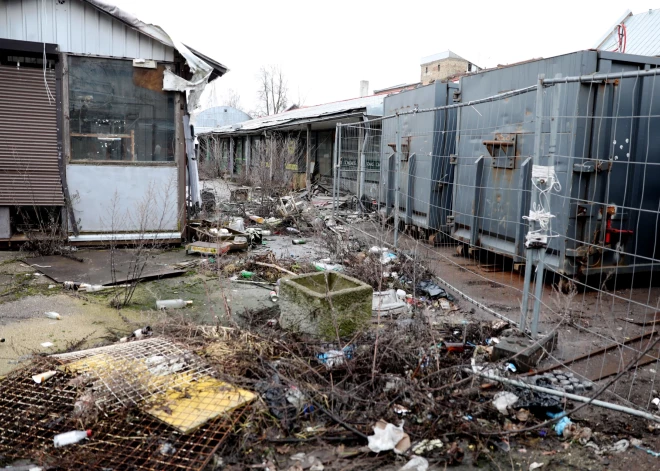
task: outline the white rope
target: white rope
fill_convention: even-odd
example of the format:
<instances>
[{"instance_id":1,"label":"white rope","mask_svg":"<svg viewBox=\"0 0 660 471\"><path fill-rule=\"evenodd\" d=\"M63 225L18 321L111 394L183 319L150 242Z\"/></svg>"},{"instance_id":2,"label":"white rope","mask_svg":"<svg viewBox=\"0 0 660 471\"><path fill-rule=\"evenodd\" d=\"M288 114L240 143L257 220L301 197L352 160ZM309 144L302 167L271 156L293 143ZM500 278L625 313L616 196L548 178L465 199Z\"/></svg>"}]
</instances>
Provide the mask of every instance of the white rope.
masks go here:
<instances>
[{"instance_id":1,"label":"white rope","mask_svg":"<svg viewBox=\"0 0 660 471\"><path fill-rule=\"evenodd\" d=\"M42 22L43 26L41 31L41 35L43 40L43 77L48 99L50 104L55 101L55 97L52 94L47 81L46 74L47 63L46 48L46 43L44 38L45 34L44 35L46 17L47 13L46 12L45 0L42 0Z\"/></svg>"},{"instance_id":2,"label":"white rope","mask_svg":"<svg viewBox=\"0 0 660 471\"><path fill-rule=\"evenodd\" d=\"M539 193L539 202L532 205L528 216L523 216L523 219L538 223L539 229L529 231L526 236L526 246L528 247L533 244L547 244L548 237L558 237L550 234L550 220L555 217L549 210L550 208L549 193L554 189L557 193L561 191L561 185L559 182L553 166L548 166L534 165L532 168L532 183Z\"/></svg>"}]
</instances>

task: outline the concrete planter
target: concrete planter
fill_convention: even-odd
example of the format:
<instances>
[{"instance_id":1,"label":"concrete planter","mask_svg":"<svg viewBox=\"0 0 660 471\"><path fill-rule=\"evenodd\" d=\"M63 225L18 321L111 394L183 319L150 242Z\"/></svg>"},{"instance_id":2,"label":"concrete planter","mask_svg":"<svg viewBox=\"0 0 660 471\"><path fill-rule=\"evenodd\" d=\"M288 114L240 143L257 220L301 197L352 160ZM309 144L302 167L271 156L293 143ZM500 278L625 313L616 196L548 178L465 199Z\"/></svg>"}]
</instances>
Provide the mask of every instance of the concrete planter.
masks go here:
<instances>
[{"instance_id":1,"label":"concrete planter","mask_svg":"<svg viewBox=\"0 0 660 471\"><path fill-rule=\"evenodd\" d=\"M347 336L367 327L372 315L372 288L359 280L334 272L321 272L282 279L280 283L280 325L287 329L307 333L329 339L336 339L336 327L340 336Z\"/></svg>"}]
</instances>

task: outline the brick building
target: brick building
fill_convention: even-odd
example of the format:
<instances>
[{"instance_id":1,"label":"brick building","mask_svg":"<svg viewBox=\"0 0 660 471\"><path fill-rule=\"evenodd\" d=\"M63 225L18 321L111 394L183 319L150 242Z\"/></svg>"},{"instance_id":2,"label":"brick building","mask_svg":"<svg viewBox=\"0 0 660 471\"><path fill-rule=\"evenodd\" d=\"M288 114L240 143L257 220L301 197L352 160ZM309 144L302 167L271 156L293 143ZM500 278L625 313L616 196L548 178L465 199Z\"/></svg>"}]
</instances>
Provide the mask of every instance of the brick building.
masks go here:
<instances>
[{"instance_id":1,"label":"brick building","mask_svg":"<svg viewBox=\"0 0 660 471\"><path fill-rule=\"evenodd\" d=\"M454 76L471 72L478 72L481 68L456 54L448 50L443 52L422 58L421 61L421 69L420 80L424 86L435 81L442 81Z\"/></svg>"}]
</instances>

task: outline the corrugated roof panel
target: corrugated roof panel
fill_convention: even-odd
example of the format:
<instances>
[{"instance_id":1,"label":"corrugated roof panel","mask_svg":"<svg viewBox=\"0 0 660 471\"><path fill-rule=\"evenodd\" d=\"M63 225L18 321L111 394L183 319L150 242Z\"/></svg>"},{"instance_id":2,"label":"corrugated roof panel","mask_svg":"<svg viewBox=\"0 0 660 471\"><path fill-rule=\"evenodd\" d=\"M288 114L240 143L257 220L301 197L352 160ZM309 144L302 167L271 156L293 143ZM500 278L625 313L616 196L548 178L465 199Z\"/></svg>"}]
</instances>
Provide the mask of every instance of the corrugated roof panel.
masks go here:
<instances>
[{"instance_id":1,"label":"corrugated roof panel","mask_svg":"<svg viewBox=\"0 0 660 471\"><path fill-rule=\"evenodd\" d=\"M652 56L660 56L660 8L649 12L640 13L628 17L623 21L626 28L626 46L625 53L630 54ZM598 48L602 50L613 51L617 49L618 38L616 26L604 40Z\"/></svg>"},{"instance_id":2,"label":"corrugated roof panel","mask_svg":"<svg viewBox=\"0 0 660 471\"><path fill-rule=\"evenodd\" d=\"M306 120L323 117L352 110L359 110L364 109L365 114L369 116L382 116L383 112L383 103L384 95L377 95L346 100L313 106L300 108L290 111L255 119L232 125L224 126L216 128L213 132L226 133L230 133L236 131L247 131L270 128L278 126L299 120Z\"/></svg>"}]
</instances>

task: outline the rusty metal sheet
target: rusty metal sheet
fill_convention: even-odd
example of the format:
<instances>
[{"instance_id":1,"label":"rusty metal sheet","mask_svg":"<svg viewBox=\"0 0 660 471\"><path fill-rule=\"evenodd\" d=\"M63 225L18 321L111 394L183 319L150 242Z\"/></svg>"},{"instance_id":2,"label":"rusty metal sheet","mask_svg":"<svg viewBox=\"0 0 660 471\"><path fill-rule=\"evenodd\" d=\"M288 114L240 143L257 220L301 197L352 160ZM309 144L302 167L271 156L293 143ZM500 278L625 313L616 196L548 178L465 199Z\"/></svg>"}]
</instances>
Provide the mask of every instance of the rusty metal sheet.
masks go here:
<instances>
[{"instance_id":1,"label":"rusty metal sheet","mask_svg":"<svg viewBox=\"0 0 660 471\"><path fill-rule=\"evenodd\" d=\"M120 284L138 279L142 280L162 278L184 274L186 270L177 269L172 265L185 259L184 253L163 254L154 258L149 257L141 273L135 267L137 254L134 250L126 249L113 251L109 250L92 250L75 252L74 256L82 262L75 259L57 255L25 259L24 262L29 264L42 273L57 282L62 283L66 281L105 285Z\"/></svg>"}]
</instances>

